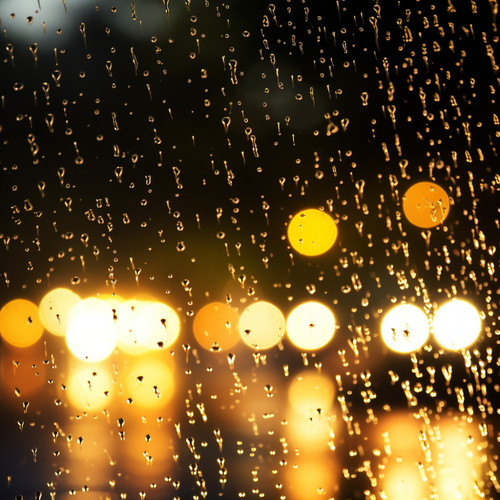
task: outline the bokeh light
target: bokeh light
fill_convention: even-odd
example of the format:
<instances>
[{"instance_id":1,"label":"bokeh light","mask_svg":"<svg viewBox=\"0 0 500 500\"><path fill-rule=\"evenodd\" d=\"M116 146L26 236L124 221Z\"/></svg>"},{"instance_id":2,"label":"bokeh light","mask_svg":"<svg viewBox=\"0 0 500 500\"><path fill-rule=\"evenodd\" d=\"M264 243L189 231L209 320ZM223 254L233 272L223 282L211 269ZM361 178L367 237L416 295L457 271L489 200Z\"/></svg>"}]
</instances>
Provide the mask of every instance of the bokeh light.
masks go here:
<instances>
[{"instance_id":1,"label":"bokeh light","mask_svg":"<svg viewBox=\"0 0 500 500\"><path fill-rule=\"evenodd\" d=\"M408 221L415 226L422 228L431 228L442 224L448 215L450 208L450 201L449 197L444 189L438 185L432 182L420 182L411 186L406 192L403 197L403 210Z\"/></svg>"},{"instance_id":2,"label":"bokeh light","mask_svg":"<svg viewBox=\"0 0 500 500\"><path fill-rule=\"evenodd\" d=\"M331 310L326 306L318 302L310 301L301 304L294 308L288 316L286 326L288 337L293 344L300 349L309 350L314 350L323 347L330 341L334 334L336 324L334 316Z\"/></svg>"},{"instance_id":3,"label":"bokeh light","mask_svg":"<svg viewBox=\"0 0 500 500\"><path fill-rule=\"evenodd\" d=\"M451 350L456 350L464 348L472 344L477 338L481 330L481 319L476 309L469 302L458 299L452 299L452 300L440 306L435 315L432 324L432 330L437 341L444 347Z\"/></svg>"},{"instance_id":4,"label":"bokeh light","mask_svg":"<svg viewBox=\"0 0 500 500\"><path fill-rule=\"evenodd\" d=\"M430 326L426 315L419 307L409 304L399 304L390 310L384 317L381 326L381 334L385 343L391 350L402 353L407 353L412 352L422 347L428 338Z\"/></svg>"},{"instance_id":5,"label":"bokeh light","mask_svg":"<svg viewBox=\"0 0 500 500\"><path fill-rule=\"evenodd\" d=\"M338 477L339 468L335 461L329 455L315 455L311 456L307 455L303 456L299 455L288 464L285 475L285 482L287 493L287 498L295 500L315 499L322 500L326 498L337 498L334 493L338 486Z\"/></svg>"},{"instance_id":6,"label":"bokeh light","mask_svg":"<svg viewBox=\"0 0 500 500\"><path fill-rule=\"evenodd\" d=\"M116 312L117 346L123 351L129 354L141 354L149 350L167 348L174 344L180 332L180 319L174 310L165 304L158 302L149 301L145 302L133 299L117 305Z\"/></svg>"},{"instance_id":7,"label":"bokeh light","mask_svg":"<svg viewBox=\"0 0 500 500\"><path fill-rule=\"evenodd\" d=\"M0 333L3 339L12 346L22 348L30 346L36 343L41 337L43 333L43 326L40 320L37 305L30 301L25 299L14 299L3 306L0 312Z\"/></svg>"},{"instance_id":8,"label":"bokeh light","mask_svg":"<svg viewBox=\"0 0 500 500\"><path fill-rule=\"evenodd\" d=\"M51 333L58 336L65 336L68 325L68 315L72 308L81 300L79 296L71 290L64 288L56 288L47 293L42 299L39 306L39 317L45 329Z\"/></svg>"},{"instance_id":9,"label":"bokeh light","mask_svg":"<svg viewBox=\"0 0 500 500\"><path fill-rule=\"evenodd\" d=\"M333 245L337 237L337 227L332 217L323 211L316 209L306 209L296 214L291 220L288 226L288 239L293 249L299 253L308 256L315 256L320 255L328 251Z\"/></svg>"},{"instance_id":10,"label":"bokeh light","mask_svg":"<svg viewBox=\"0 0 500 500\"><path fill-rule=\"evenodd\" d=\"M392 461L387 465L383 480L383 490L386 496L381 498L393 499L420 500L426 497L426 485L423 483L421 475L415 462L403 461Z\"/></svg>"},{"instance_id":11,"label":"bokeh light","mask_svg":"<svg viewBox=\"0 0 500 500\"><path fill-rule=\"evenodd\" d=\"M84 364L86 365L71 367L69 375L66 390L68 400L72 406L78 410L87 411L98 411L109 407L112 403L115 391L115 383L112 375L111 370L108 366Z\"/></svg>"},{"instance_id":12,"label":"bokeh light","mask_svg":"<svg viewBox=\"0 0 500 500\"><path fill-rule=\"evenodd\" d=\"M140 409L157 409L165 407L171 400L175 391L175 382L172 362L167 354L150 352L142 356L131 359L128 366L124 369L120 379L124 387L124 396L128 399L130 398L132 407Z\"/></svg>"},{"instance_id":13,"label":"bokeh light","mask_svg":"<svg viewBox=\"0 0 500 500\"><path fill-rule=\"evenodd\" d=\"M280 342L285 332L285 319L280 309L273 304L265 301L259 301L248 305L241 314L239 321L239 330L242 340L249 346L257 350L263 350L271 348Z\"/></svg>"},{"instance_id":14,"label":"bokeh light","mask_svg":"<svg viewBox=\"0 0 500 500\"><path fill-rule=\"evenodd\" d=\"M20 398L31 397L43 388L46 383L47 366L44 362L44 351L42 343L37 343L32 346L21 349L11 349L6 345L2 345L0 352L0 371L2 384L15 399Z\"/></svg>"},{"instance_id":15,"label":"bokeh light","mask_svg":"<svg viewBox=\"0 0 500 500\"><path fill-rule=\"evenodd\" d=\"M294 410L302 415L310 416L328 413L332 407L334 396L334 386L332 380L327 376L312 370L306 370L295 376L290 385L288 391L288 397L290 405Z\"/></svg>"},{"instance_id":16,"label":"bokeh light","mask_svg":"<svg viewBox=\"0 0 500 500\"><path fill-rule=\"evenodd\" d=\"M230 349L238 343L240 339L239 328L238 330L239 315L236 309L227 304L220 302L213 302L206 305L199 310L194 320L193 325L194 336L199 344L206 349L215 352L224 351Z\"/></svg>"},{"instance_id":17,"label":"bokeh light","mask_svg":"<svg viewBox=\"0 0 500 500\"><path fill-rule=\"evenodd\" d=\"M79 359L89 362L98 362L103 360L109 356L114 350L116 343L116 329L114 318L113 308L104 301L96 298L88 298L81 301L70 310L66 340L67 344L72 353Z\"/></svg>"}]
</instances>

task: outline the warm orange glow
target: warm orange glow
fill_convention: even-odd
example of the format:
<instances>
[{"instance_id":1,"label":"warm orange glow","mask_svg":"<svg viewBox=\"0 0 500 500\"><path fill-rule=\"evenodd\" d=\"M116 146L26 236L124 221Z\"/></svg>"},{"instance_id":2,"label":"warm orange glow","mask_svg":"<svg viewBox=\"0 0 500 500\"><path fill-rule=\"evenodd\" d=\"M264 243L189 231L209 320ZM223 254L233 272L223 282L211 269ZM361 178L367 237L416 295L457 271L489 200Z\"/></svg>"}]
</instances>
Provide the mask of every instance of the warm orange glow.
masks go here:
<instances>
[{"instance_id":1,"label":"warm orange glow","mask_svg":"<svg viewBox=\"0 0 500 500\"><path fill-rule=\"evenodd\" d=\"M445 190L435 183L429 182L419 182L410 187L403 196L403 210L409 222L418 227L423 228L431 228L443 223L448 215L450 208L450 200Z\"/></svg>"},{"instance_id":2,"label":"warm orange glow","mask_svg":"<svg viewBox=\"0 0 500 500\"><path fill-rule=\"evenodd\" d=\"M415 461L407 461L397 462L393 460L387 466L383 481L383 487L387 500L421 500L427 497L427 488L423 481ZM456 497L442 497L445 498L458 498Z\"/></svg>"},{"instance_id":3,"label":"warm orange glow","mask_svg":"<svg viewBox=\"0 0 500 500\"><path fill-rule=\"evenodd\" d=\"M90 362L98 362L103 360L113 352L116 344L116 330L113 310L111 306L102 300L94 298L89 298L79 302L70 312L66 337L67 344L72 353L79 359Z\"/></svg>"},{"instance_id":4,"label":"warm orange glow","mask_svg":"<svg viewBox=\"0 0 500 500\"><path fill-rule=\"evenodd\" d=\"M314 416L327 413L329 412L333 403L334 395L334 386L332 380L327 376L312 370L306 370L295 376L290 385L288 391L288 397L291 407L297 412L306 416Z\"/></svg>"},{"instance_id":5,"label":"warm orange glow","mask_svg":"<svg viewBox=\"0 0 500 500\"><path fill-rule=\"evenodd\" d=\"M239 322L239 330L242 340L249 346L257 350L269 349L279 343L285 332L285 319L279 308L269 302L261 301L250 304L242 313Z\"/></svg>"},{"instance_id":6,"label":"warm orange glow","mask_svg":"<svg viewBox=\"0 0 500 500\"><path fill-rule=\"evenodd\" d=\"M301 349L308 350L314 350L323 347L330 341L334 334L335 328L335 319L330 309L326 306L318 302L311 301L300 304L289 313L286 325L288 337L293 344Z\"/></svg>"},{"instance_id":7,"label":"warm orange glow","mask_svg":"<svg viewBox=\"0 0 500 500\"><path fill-rule=\"evenodd\" d=\"M315 499L322 500L332 498L337 498L334 493L338 487L338 465L327 455L315 455L311 456L299 456L289 460L285 474L284 483L288 493L287 498L294 500L304 500Z\"/></svg>"},{"instance_id":8,"label":"warm orange glow","mask_svg":"<svg viewBox=\"0 0 500 500\"><path fill-rule=\"evenodd\" d=\"M196 315L193 325L194 334L197 341L204 348L215 352L228 350L237 344L240 339L238 327L239 319L239 315L236 309L222 302L212 302L203 307Z\"/></svg>"},{"instance_id":9,"label":"warm orange glow","mask_svg":"<svg viewBox=\"0 0 500 500\"><path fill-rule=\"evenodd\" d=\"M70 311L81 299L77 294L68 289L62 288L57 288L47 293L42 299L39 306L39 316L42 323L46 330L55 335L60 336L65 335L68 325L68 316Z\"/></svg>"},{"instance_id":10,"label":"warm orange glow","mask_svg":"<svg viewBox=\"0 0 500 500\"><path fill-rule=\"evenodd\" d=\"M175 382L172 361L167 354L150 352L138 357L131 359L128 367L122 367L120 378L120 382L123 383L123 394L127 400L130 398L130 403L133 408L148 409L157 409L165 407L171 400L175 391Z\"/></svg>"},{"instance_id":11,"label":"warm orange glow","mask_svg":"<svg viewBox=\"0 0 500 500\"><path fill-rule=\"evenodd\" d=\"M315 256L320 255L328 251L333 245L337 237L337 227L332 217L323 211L316 209L306 209L296 214L291 220L288 226L288 239L293 249L299 253L308 256Z\"/></svg>"},{"instance_id":12,"label":"warm orange glow","mask_svg":"<svg viewBox=\"0 0 500 500\"><path fill-rule=\"evenodd\" d=\"M0 351L0 364L2 384L12 396L16 396L20 398L25 398L32 395L41 390L46 383L46 374L47 370L46 366L43 362L44 358L44 351L42 343L23 349L9 349L8 345L3 345Z\"/></svg>"},{"instance_id":13,"label":"warm orange glow","mask_svg":"<svg viewBox=\"0 0 500 500\"><path fill-rule=\"evenodd\" d=\"M97 411L109 407L114 396L115 390L115 385L110 367L100 365L94 366L86 364L72 368L69 374L66 390L67 397L71 405L79 410L90 411L88 410Z\"/></svg>"},{"instance_id":14,"label":"warm orange glow","mask_svg":"<svg viewBox=\"0 0 500 500\"><path fill-rule=\"evenodd\" d=\"M40 320L37 306L31 301L24 299L14 299L3 306L0 312L0 333L3 339L11 345L15 347L24 348L35 344L41 337L43 333L43 326Z\"/></svg>"}]
</instances>

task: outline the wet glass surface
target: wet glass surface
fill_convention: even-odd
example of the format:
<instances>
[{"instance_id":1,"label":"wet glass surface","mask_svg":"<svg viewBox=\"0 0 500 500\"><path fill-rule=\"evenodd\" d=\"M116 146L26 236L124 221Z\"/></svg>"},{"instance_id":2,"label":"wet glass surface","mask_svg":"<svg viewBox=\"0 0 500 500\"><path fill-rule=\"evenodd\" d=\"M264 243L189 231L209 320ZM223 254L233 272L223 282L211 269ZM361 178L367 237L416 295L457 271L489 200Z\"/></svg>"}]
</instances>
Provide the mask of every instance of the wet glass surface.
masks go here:
<instances>
[{"instance_id":1,"label":"wet glass surface","mask_svg":"<svg viewBox=\"0 0 500 500\"><path fill-rule=\"evenodd\" d=\"M372 1L368 2L289 0L278 2L51 0L0 1L0 404L0 497L7 499L193 499L214 498L325 499L495 499L500 493L498 465L498 249L500 223L498 6L496 1Z\"/></svg>"}]
</instances>

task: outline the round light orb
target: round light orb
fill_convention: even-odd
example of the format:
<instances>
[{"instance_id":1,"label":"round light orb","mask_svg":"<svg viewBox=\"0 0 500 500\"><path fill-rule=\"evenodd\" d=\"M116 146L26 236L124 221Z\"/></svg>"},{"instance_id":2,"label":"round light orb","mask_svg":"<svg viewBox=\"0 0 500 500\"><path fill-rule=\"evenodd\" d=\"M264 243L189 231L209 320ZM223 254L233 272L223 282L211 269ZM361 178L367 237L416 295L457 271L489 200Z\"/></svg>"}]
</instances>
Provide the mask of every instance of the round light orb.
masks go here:
<instances>
[{"instance_id":1,"label":"round light orb","mask_svg":"<svg viewBox=\"0 0 500 500\"><path fill-rule=\"evenodd\" d=\"M442 305L436 313L432 325L433 333L440 345L447 349L453 350L457 350L470 346L477 338L481 330L481 319L477 310L468 302L458 299L454 299Z\"/></svg>"},{"instance_id":2,"label":"round light orb","mask_svg":"<svg viewBox=\"0 0 500 500\"><path fill-rule=\"evenodd\" d=\"M445 190L435 183L429 182L420 182L413 185L407 190L403 196L403 210L406 217L411 224L421 228L432 228L442 224L448 215L450 208L450 199Z\"/></svg>"},{"instance_id":3,"label":"round light orb","mask_svg":"<svg viewBox=\"0 0 500 500\"><path fill-rule=\"evenodd\" d=\"M300 414L309 417L317 417L328 412L332 408L334 397L334 386L332 380L327 376L312 370L306 370L295 376L290 385L288 391L288 397L291 407Z\"/></svg>"},{"instance_id":4,"label":"round light orb","mask_svg":"<svg viewBox=\"0 0 500 500\"><path fill-rule=\"evenodd\" d=\"M97 298L88 298L81 301L70 311L69 316L68 327L66 335L66 342L71 352L79 359L89 362L98 362L103 360L109 356L114 350L116 343L116 328L113 310L109 304Z\"/></svg>"},{"instance_id":5,"label":"round light orb","mask_svg":"<svg viewBox=\"0 0 500 500\"><path fill-rule=\"evenodd\" d=\"M144 345L150 350L166 348L174 344L180 333L180 321L178 316L172 308L163 303L157 302L148 302L138 311L138 325L135 326L139 331L139 335L143 340Z\"/></svg>"},{"instance_id":6,"label":"round light orb","mask_svg":"<svg viewBox=\"0 0 500 500\"><path fill-rule=\"evenodd\" d=\"M338 229L332 217L323 211L316 209L306 209L296 214L289 223L288 228L288 238L291 245L294 250L303 255L310 256L318 256L328 251L333 245L337 237Z\"/></svg>"},{"instance_id":7,"label":"round light orb","mask_svg":"<svg viewBox=\"0 0 500 500\"><path fill-rule=\"evenodd\" d=\"M265 301L259 301L251 304L242 312L239 321L239 329L240 335L245 344L257 350L263 350L271 348L280 342L285 332L285 319L280 309L273 304Z\"/></svg>"},{"instance_id":8,"label":"round light orb","mask_svg":"<svg viewBox=\"0 0 500 500\"><path fill-rule=\"evenodd\" d=\"M39 317L38 306L29 300L23 299L14 299L3 306L0 312L0 334L4 340L12 346L22 348L28 347L34 344L41 338L44 329Z\"/></svg>"},{"instance_id":9,"label":"round light orb","mask_svg":"<svg viewBox=\"0 0 500 500\"><path fill-rule=\"evenodd\" d=\"M45 329L51 333L58 336L65 336L68 325L68 315L71 309L81 300L79 296L71 290L64 288L57 288L47 293L42 299L39 306L39 317Z\"/></svg>"},{"instance_id":10,"label":"round light orb","mask_svg":"<svg viewBox=\"0 0 500 500\"><path fill-rule=\"evenodd\" d=\"M318 302L311 301L300 304L291 311L287 319L286 326L288 337L293 344L300 349L309 350L314 350L323 347L330 341L334 334L335 328L335 319L331 310L326 306Z\"/></svg>"},{"instance_id":11,"label":"round light orb","mask_svg":"<svg viewBox=\"0 0 500 500\"><path fill-rule=\"evenodd\" d=\"M99 411L107 407L111 404L114 394L114 382L109 368L100 366L99 367L87 365L77 367L72 369L69 375L66 390L66 394L71 405L75 408L82 411L87 410Z\"/></svg>"},{"instance_id":12,"label":"round light orb","mask_svg":"<svg viewBox=\"0 0 500 500\"><path fill-rule=\"evenodd\" d=\"M230 349L238 343L240 339L239 328L238 330L239 315L236 309L225 303L219 302L213 302L204 306L197 314L193 323L193 329L195 337L199 344L206 349L215 352L224 351Z\"/></svg>"},{"instance_id":13,"label":"round light orb","mask_svg":"<svg viewBox=\"0 0 500 500\"><path fill-rule=\"evenodd\" d=\"M383 319L381 326L381 332L382 338L386 345L392 350L401 353L407 353L415 351L422 347L428 338L430 326L427 316L419 307L409 304L399 304L390 310Z\"/></svg>"},{"instance_id":14,"label":"round light orb","mask_svg":"<svg viewBox=\"0 0 500 500\"><path fill-rule=\"evenodd\" d=\"M152 409L164 407L171 401L174 393L174 375L170 360L156 353L149 352L139 357L135 358L125 375L124 395L131 399L132 405L143 409L147 408Z\"/></svg>"},{"instance_id":15,"label":"round light orb","mask_svg":"<svg viewBox=\"0 0 500 500\"><path fill-rule=\"evenodd\" d=\"M142 354L149 350L146 344L148 334L147 330L141 327L140 320L140 311L144 308L146 304L140 300L132 299L117 305L116 310L116 319L117 347L121 350L129 354L135 355Z\"/></svg>"}]
</instances>

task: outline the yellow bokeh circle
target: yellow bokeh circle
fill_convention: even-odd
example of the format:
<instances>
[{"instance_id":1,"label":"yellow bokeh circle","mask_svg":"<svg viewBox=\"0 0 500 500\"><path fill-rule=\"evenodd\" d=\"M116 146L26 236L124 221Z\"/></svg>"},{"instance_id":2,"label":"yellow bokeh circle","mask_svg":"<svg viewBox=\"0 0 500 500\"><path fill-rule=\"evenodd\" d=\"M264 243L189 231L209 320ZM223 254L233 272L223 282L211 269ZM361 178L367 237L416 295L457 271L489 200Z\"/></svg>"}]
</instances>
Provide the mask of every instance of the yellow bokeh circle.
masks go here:
<instances>
[{"instance_id":1,"label":"yellow bokeh circle","mask_svg":"<svg viewBox=\"0 0 500 500\"><path fill-rule=\"evenodd\" d=\"M403 197L403 210L406 217L411 224L421 228L431 228L443 223L448 215L450 208L450 198L444 189L435 183L429 182L420 182L411 186L405 193Z\"/></svg>"},{"instance_id":2,"label":"yellow bokeh circle","mask_svg":"<svg viewBox=\"0 0 500 500\"><path fill-rule=\"evenodd\" d=\"M245 344L257 350L268 349L279 343L285 332L285 319L280 309L273 304L265 301L258 301L249 305L242 313L239 322L239 327L240 335Z\"/></svg>"},{"instance_id":3,"label":"yellow bokeh circle","mask_svg":"<svg viewBox=\"0 0 500 500\"><path fill-rule=\"evenodd\" d=\"M3 306L0 312L0 333L3 339L12 346L21 348L28 347L34 344L41 338L44 329L39 317L38 306L29 300L23 299L14 299Z\"/></svg>"},{"instance_id":4,"label":"yellow bokeh circle","mask_svg":"<svg viewBox=\"0 0 500 500\"><path fill-rule=\"evenodd\" d=\"M291 245L294 250L303 255L310 256L318 256L328 251L333 245L337 237L337 227L332 217L323 211L316 209L306 209L296 214L291 220L288 226L288 238Z\"/></svg>"},{"instance_id":5,"label":"yellow bokeh circle","mask_svg":"<svg viewBox=\"0 0 500 500\"><path fill-rule=\"evenodd\" d=\"M194 320L193 327L194 334L197 341L202 347L213 352L224 351L230 349L237 344L240 339L239 328L238 330L239 315L236 309L225 303L219 302L213 302L204 306L197 314Z\"/></svg>"},{"instance_id":6,"label":"yellow bokeh circle","mask_svg":"<svg viewBox=\"0 0 500 500\"><path fill-rule=\"evenodd\" d=\"M65 336L68 325L68 316L71 309L81 300L79 296L71 290L64 288L57 288L47 293L42 299L39 306L39 316L42 323L46 330L55 335L60 336Z\"/></svg>"}]
</instances>

